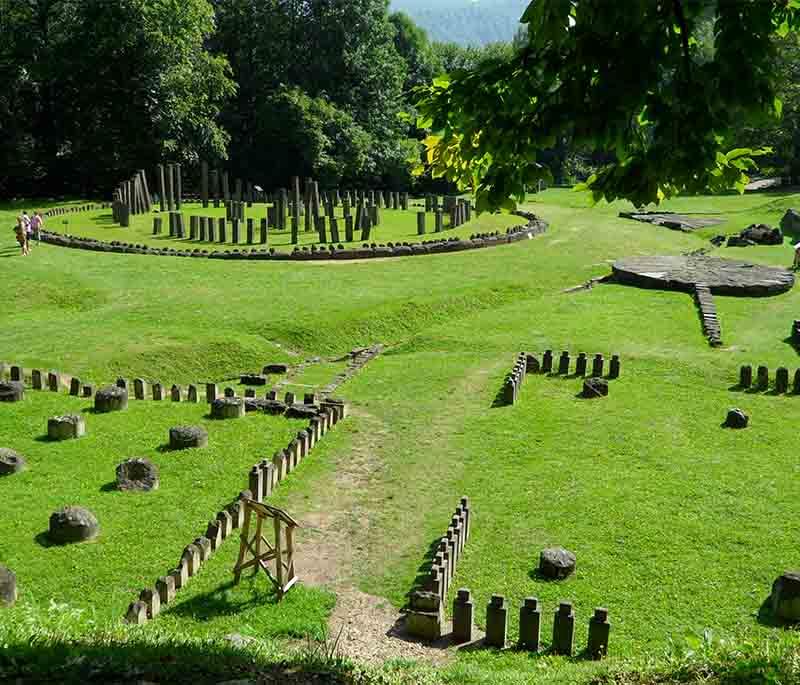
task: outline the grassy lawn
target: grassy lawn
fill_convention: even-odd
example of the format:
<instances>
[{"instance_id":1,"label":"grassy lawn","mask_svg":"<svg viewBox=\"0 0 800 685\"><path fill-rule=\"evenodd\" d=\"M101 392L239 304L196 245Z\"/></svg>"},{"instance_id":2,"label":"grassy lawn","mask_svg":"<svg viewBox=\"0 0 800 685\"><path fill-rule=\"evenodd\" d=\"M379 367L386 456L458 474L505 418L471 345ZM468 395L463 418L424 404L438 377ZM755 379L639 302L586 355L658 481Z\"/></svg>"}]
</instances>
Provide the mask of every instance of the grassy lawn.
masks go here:
<instances>
[{"instance_id":1,"label":"grassy lawn","mask_svg":"<svg viewBox=\"0 0 800 685\"><path fill-rule=\"evenodd\" d=\"M184 239L169 238L168 215L163 215L164 226L160 235L152 235L153 217L159 216L158 212L131 217L129 228L123 228L113 222L110 209L50 218L47 225L50 230L109 242L116 241L150 245L154 247L180 249L229 250L237 246L247 246L246 222L240 222L239 244L233 243L232 222L227 222L226 243L221 244L218 227L215 223L215 243L189 240L189 217L193 215L220 218L227 216L224 207L203 209L201 203L187 203L182 206L186 235ZM380 209L381 224L373 229L368 243L417 242L422 239L447 238L453 237L466 238L475 233L499 231L522 224L521 218L504 214L473 216L472 220L455 229L451 229L449 216L445 217L444 232L434 233L435 219L434 213L428 213L426 221L426 236L417 236L417 212L424 210L424 205L410 205L408 211ZM267 247L290 253L293 249L289 219L289 229L281 231L270 229ZM254 248L260 248L260 219L266 216L266 205L255 203L251 208L245 208L245 217L254 219ZM341 205L335 210L339 219L340 243L349 248L360 248L363 243L359 230L355 232L353 241L347 243ZM298 245L307 247L320 244L316 230L306 231L302 216ZM332 242L329 225L327 242Z\"/></svg>"},{"instance_id":2,"label":"grassy lawn","mask_svg":"<svg viewBox=\"0 0 800 685\"><path fill-rule=\"evenodd\" d=\"M710 629L718 636L764 645L775 633L757 618L773 579L786 568L800 567L794 507L800 493L793 457L800 406L796 397L732 392L740 363L800 366L799 354L785 342L800 306L797 291L766 299L716 298L725 346L712 350L703 337L696 308L690 296L607 284L567 295L563 290L609 273L612 260L635 254L676 254L711 247L708 239L761 221L776 225L787 207L800 204L800 197L777 193L676 199L664 209L723 215L727 223L690 234L617 218L625 204L589 206L585 196L554 189L529 198L527 206L551 223L548 233L530 241L480 251L363 263L264 263L173 260L36 247L30 259L15 257L11 230L0 233L0 260L8 267L7 292L19 294L5 313L0 359L102 378L162 375L172 383L231 376L269 362L341 356L354 347L383 342L388 349L338 392L352 403L353 415L280 491L278 501L297 517L337 510L343 495L339 474L349 473L354 452L364 455L358 482L347 491L357 524L346 532L359 544L354 576L359 588L401 606L461 495L472 499L476 524L453 586L473 590L479 625L492 592L508 597L511 635L516 636L518 605L531 594L544 601L543 639L547 642L558 600L574 600L578 616L577 646L584 647L587 621L594 606L608 606L613 626L608 666L520 654L464 652L437 676L450 683L581 682L603 668L623 668L632 659L659 658L674 644ZM230 543L160 622L188 634L238 629L301 634L294 616L316 619L330 611L331 595L312 587L302 588L296 613L262 603L257 590L245 584L238 598L225 587L232 563ZM490 407L516 352L549 349L622 356L622 375L604 401L579 400L577 379L530 377L516 407ZM0 542L0 558L12 566L47 552L32 541L64 493L36 493L43 503L25 509L32 522L11 547ZM43 394L30 403L0 412L0 428L23 421L22 451L49 457L50 445L35 442L54 399ZM542 546L560 543L578 554L577 576L558 584L541 582L533 573ZM84 501L112 507L125 496L99 492L122 455L142 445L122 442L119 453L101 449L92 459L103 461ZM783 246L712 249L712 254L780 265L792 264L789 240ZM155 578L218 505L212 494L211 498L175 539L181 543L142 578ZM297 388L324 385L344 364L325 362L292 379ZM255 431L230 484L214 496L228 498L237 492L260 435ZM726 410L735 405L750 413L752 426L742 433L720 429ZM67 559L57 563L62 575L36 585L37 601L45 602L74 570ZM141 417L154 449L176 415ZM95 611L118 617L129 599L128 588L103 600ZM414 213L399 214L410 237L389 237L389 211L377 240L415 240ZM126 441L137 433L134 411L108 420L126 422L108 433ZM99 222L84 234L122 241ZM134 571L107 582L139 582ZM795 633L781 635L791 646L800 643ZM90 554L102 545L86 545L77 553ZM164 516L177 515L165 498ZM239 458L236 443L224 459ZM163 411L150 403L135 411Z\"/></svg>"},{"instance_id":3,"label":"grassy lawn","mask_svg":"<svg viewBox=\"0 0 800 685\"><path fill-rule=\"evenodd\" d=\"M53 393L29 391L24 402L4 406L0 416L0 443L25 455L28 469L0 482L0 558L17 573L20 586L26 588L18 605L0 617L5 622L48 609L51 602L83 610L85 619L102 626L117 622L141 588L152 586L157 578L175 567L185 545L205 532L205 525L247 485L247 471L257 460L284 446L305 422L252 414L238 421L213 421L206 418L207 405L167 402L131 402L127 410L110 414L92 414L90 401ZM281 606L266 592L267 582L245 582L235 590L229 587L239 540L231 538L171 607L186 634L222 634L232 631L230 605L242 610L235 623L245 620L251 631L266 635L317 633L332 605L332 597L316 588L304 588ZM69 503L87 507L97 516L102 530L95 541L83 545L49 546L46 539L49 513ZM124 493L115 489L115 466L133 456L146 456L160 468L160 489L149 493ZM56 443L43 440L48 417L65 413L84 413L88 435L78 440ZM169 428L176 425L204 425L209 432L209 447L178 452L165 450ZM212 588L222 598L196 609L199 599Z\"/></svg>"}]
</instances>

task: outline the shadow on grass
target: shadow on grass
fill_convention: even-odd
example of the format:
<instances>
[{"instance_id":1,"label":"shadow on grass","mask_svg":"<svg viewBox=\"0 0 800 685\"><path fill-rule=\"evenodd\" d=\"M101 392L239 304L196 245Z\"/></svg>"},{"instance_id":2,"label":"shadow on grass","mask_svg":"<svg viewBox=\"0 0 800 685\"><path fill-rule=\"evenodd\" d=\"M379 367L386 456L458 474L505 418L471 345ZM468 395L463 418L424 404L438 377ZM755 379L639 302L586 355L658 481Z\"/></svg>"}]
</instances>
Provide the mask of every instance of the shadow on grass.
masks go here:
<instances>
[{"instance_id":1,"label":"shadow on grass","mask_svg":"<svg viewBox=\"0 0 800 685\"><path fill-rule=\"evenodd\" d=\"M236 615L247 610L262 606L278 604L279 598L273 586L264 584L264 578L254 574L243 579L237 587L232 580L208 592L198 595L187 601L172 605L166 612L178 616L190 617L199 621L208 621L220 616L227 616Z\"/></svg>"},{"instance_id":2,"label":"shadow on grass","mask_svg":"<svg viewBox=\"0 0 800 685\"><path fill-rule=\"evenodd\" d=\"M411 595L414 591L425 587L429 578L433 560L442 538L435 538L430 544L423 557L423 561L418 568L411 590L405 596L410 599Z\"/></svg>"},{"instance_id":3,"label":"shadow on grass","mask_svg":"<svg viewBox=\"0 0 800 685\"><path fill-rule=\"evenodd\" d=\"M800 626L795 622L788 621L775 616L772 608L771 595L766 597L759 609L756 619L759 624L766 627L778 628L782 628L788 631L796 632L800 631Z\"/></svg>"},{"instance_id":4,"label":"shadow on grass","mask_svg":"<svg viewBox=\"0 0 800 685\"><path fill-rule=\"evenodd\" d=\"M190 683L202 685L224 681L279 683L287 685L305 685L312 683L323 685L338 685L349 681L347 663L338 664L319 658L309 658L302 653L280 660L259 653L259 646L243 648L224 640L188 642L136 633L126 638L90 639L19 640L7 645L0 653L0 682L119 683Z\"/></svg>"},{"instance_id":5,"label":"shadow on grass","mask_svg":"<svg viewBox=\"0 0 800 685\"><path fill-rule=\"evenodd\" d=\"M792 347L799 356L800 354L800 343L791 335L785 338L781 341Z\"/></svg>"}]
</instances>

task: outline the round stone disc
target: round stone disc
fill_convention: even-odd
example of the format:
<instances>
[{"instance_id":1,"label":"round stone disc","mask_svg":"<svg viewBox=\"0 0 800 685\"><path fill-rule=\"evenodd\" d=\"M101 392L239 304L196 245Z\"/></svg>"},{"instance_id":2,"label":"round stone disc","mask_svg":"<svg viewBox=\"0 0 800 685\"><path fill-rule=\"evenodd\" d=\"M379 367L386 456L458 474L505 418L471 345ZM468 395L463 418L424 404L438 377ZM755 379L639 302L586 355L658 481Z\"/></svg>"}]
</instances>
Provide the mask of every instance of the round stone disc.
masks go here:
<instances>
[{"instance_id":1,"label":"round stone disc","mask_svg":"<svg viewBox=\"0 0 800 685\"><path fill-rule=\"evenodd\" d=\"M794 276L789 270L741 261L705 256L644 256L621 259L612 265L615 280L622 283L644 287L692 291L697 283L706 284L714 294L745 296L765 296L778 294L790 290L794 284Z\"/></svg>"}]
</instances>

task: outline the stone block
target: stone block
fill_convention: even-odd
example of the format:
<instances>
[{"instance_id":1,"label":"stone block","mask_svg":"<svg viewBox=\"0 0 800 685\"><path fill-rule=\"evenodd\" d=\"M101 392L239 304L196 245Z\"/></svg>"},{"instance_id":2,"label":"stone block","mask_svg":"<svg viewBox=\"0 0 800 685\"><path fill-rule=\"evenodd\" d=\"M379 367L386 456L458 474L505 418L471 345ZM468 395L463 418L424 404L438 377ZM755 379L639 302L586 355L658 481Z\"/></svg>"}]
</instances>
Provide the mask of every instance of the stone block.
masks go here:
<instances>
[{"instance_id":1,"label":"stone block","mask_svg":"<svg viewBox=\"0 0 800 685\"><path fill-rule=\"evenodd\" d=\"M31 372L31 385L34 390L44 390L43 376L41 370L37 369L33 369Z\"/></svg>"},{"instance_id":2,"label":"stone block","mask_svg":"<svg viewBox=\"0 0 800 685\"><path fill-rule=\"evenodd\" d=\"M12 380L7 382L0 382L0 402L18 402L24 400L24 385L22 381L16 381Z\"/></svg>"},{"instance_id":3,"label":"stone block","mask_svg":"<svg viewBox=\"0 0 800 685\"><path fill-rule=\"evenodd\" d=\"M236 392L234 388L230 387L226 387L224 390L224 397L227 398L235 398L236 396Z\"/></svg>"},{"instance_id":4,"label":"stone block","mask_svg":"<svg viewBox=\"0 0 800 685\"><path fill-rule=\"evenodd\" d=\"M538 652L540 647L541 615L541 609L537 598L527 597L520 609L519 624L519 645L520 649L534 652Z\"/></svg>"},{"instance_id":5,"label":"stone block","mask_svg":"<svg viewBox=\"0 0 800 685\"><path fill-rule=\"evenodd\" d=\"M53 417L48 420L48 439L55 441L59 441L79 438L86 434L85 419L79 415L65 415Z\"/></svg>"},{"instance_id":6,"label":"stone block","mask_svg":"<svg viewBox=\"0 0 800 685\"><path fill-rule=\"evenodd\" d=\"M209 403L213 403L218 397L218 392L217 385L213 383L206 383L205 387L206 391L206 401Z\"/></svg>"},{"instance_id":7,"label":"stone block","mask_svg":"<svg viewBox=\"0 0 800 685\"><path fill-rule=\"evenodd\" d=\"M472 642L473 638L474 620L474 604L471 600L470 591L467 589L459 589L453 603L453 641L457 644Z\"/></svg>"},{"instance_id":8,"label":"stone block","mask_svg":"<svg viewBox=\"0 0 800 685\"><path fill-rule=\"evenodd\" d=\"M148 588L141 591L139 600L144 603L147 609L147 618L151 619L157 616L160 612L161 604L159 592L156 589Z\"/></svg>"},{"instance_id":9,"label":"stone block","mask_svg":"<svg viewBox=\"0 0 800 685\"><path fill-rule=\"evenodd\" d=\"M11 607L16 603L18 596L17 581L15 573L1 563L0 565L0 606Z\"/></svg>"},{"instance_id":10,"label":"stone block","mask_svg":"<svg viewBox=\"0 0 800 685\"><path fill-rule=\"evenodd\" d=\"M596 354L593 359L592 367L592 371L591 376L598 378L603 377L604 359L602 354Z\"/></svg>"},{"instance_id":11,"label":"stone block","mask_svg":"<svg viewBox=\"0 0 800 685\"><path fill-rule=\"evenodd\" d=\"M106 413L124 410L128 407L128 393L126 389L118 386L110 386L97 391L94 400L94 408L96 413Z\"/></svg>"},{"instance_id":12,"label":"stone block","mask_svg":"<svg viewBox=\"0 0 800 685\"><path fill-rule=\"evenodd\" d=\"M244 400L236 398L221 398L214 401L211 405L211 416L215 419L222 419L243 418L246 412Z\"/></svg>"},{"instance_id":13,"label":"stone block","mask_svg":"<svg viewBox=\"0 0 800 685\"><path fill-rule=\"evenodd\" d=\"M73 377L70 382L70 388L69 393L71 396L78 397L80 396L81 386L82 388L81 379Z\"/></svg>"},{"instance_id":14,"label":"stone block","mask_svg":"<svg viewBox=\"0 0 800 685\"><path fill-rule=\"evenodd\" d=\"M188 577L192 577L199 571L201 560L201 550L196 544L189 544L184 550L181 561L185 561L187 570Z\"/></svg>"},{"instance_id":15,"label":"stone block","mask_svg":"<svg viewBox=\"0 0 800 685\"><path fill-rule=\"evenodd\" d=\"M726 419L723 425L728 428L741 429L746 428L749 423L749 418L747 414L740 409L730 409L727 414Z\"/></svg>"},{"instance_id":16,"label":"stone block","mask_svg":"<svg viewBox=\"0 0 800 685\"><path fill-rule=\"evenodd\" d=\"M742 365L740 369L739 382L739 387L743 389L747 389L751 387L752 383L753 373L752 366L748 365Z\"/></svg>"},{"instance_id":17,"label":"stone block","mask_svg":"<svg viewBox=\"0 0 800 685\"><path fill-rule=\"evenodd\" d=\"M163 385L159 382L154 382L151 389L152 393L152 397L154 401L162 401L164 398L164 390Z\"/></svg>"},{"instance_id":18,"label":"stone block","mask_svg":"<svg viewBox=\"0 0 800 685\"><path fill-rule=\"evenodd\" d=\"M209 559L212 555L213 549L211 540L206 536L201 536L196 538L193 544L200 550L200 558L201 564Z\"/></svg>"},{"instance_id":19,"label":"stone block","mask_svg":"<svg viewBox=\"0 0 800 685\"><path fill-rule=\"evenodd\" d=\"M789 371L785 367L781 367L776 370L775 387L776 393L783 394L788 391L789 383Z\"/></svg>"},{"instance_id":20,"label":"stone block","mask_svg":"<svg viewBox=\"0 0 800 685\"><path fill-rule=\"evenodd\" d=\"M94 387L90 384L84 384L82 388L82 392L81 393L82 397L87 398L91 398L94 393Z\"/></svg>"},{"instance_id":21,"label":"stone block","mask_svg":"<svg viewBox=\"0 0 800 685\"><path fill-rule=\"evenodd\" d=\"M608 610L605 608L596 608L594 614L590 620L589 625L587 648L587 652L590 657L595 660L599 660L607 656L610 631L611 626L608 620Z\"/></svg>"},{"instance_id":22,"label":"stone block","mask_svg":"<svg viewBox=\"0 0 800 685\"><path fill-rule=\"evenodd\" d=\"M53 392L59 392L61 388L60 378L57 372L52 371L48 373L47 379L48 381L48 389Z\"/></svg>"},{"instance_id":23,"label":"stone block","mask_svg":"<svg viewBox=\"0 0 800 685\"><path fill-rule=\"evenodd\" d=\"M553 629L552 649L555 654L567 656L572 656L574 637L574 627L575 617L571 603L567 602L561 602L558 609L555 613Z\"/></svg>"},{"instance_id":24,"label":"stone block","mask_svg":"<svg viewBox=\"0 0 800 685\"><path fill-rule=\"evenodd\" d=\"M192 403L198 403L199 399L198 398L198 390L196 385L190 384L187 389L187 402Z\"/></svg>"},{"instance_id":25,"label":"stone block","mask_svg":"<svg viewBox=\"0 0 800 685\"><path fill-rule=\"evenodd\" d=\"M134 491L145 492L158 489L160 483L158 467L149 460L145 458L133 458L125 461L118 465L116 469L116 480L118 489L122 491Z\"/></svg>"},{"instance_id":26,"label":"stone block","mask_svg":"<svg viewBox=\"0 0 800 685\"><path fill-rule=\"evenodd\" d=\"M208 446L208 432L204 427L198 426L177 426L169 429L169 443L170 449L177 450L196 448L202 448Z\"/></svg>"},{"instance_id":27,"label":"stone block","mask_svg":"<svg viewBox=\"0 0 800 685\"><path fill-rule=\"evenodd\" d=\"M566 578L574 573L576 569L576 558L575 554L561 547L553 547L542 550L540 554L538 570L540 575L545 578L555 580Z\"/></svg>"},{"instance_id":28,"label":"stone block","mask_svg":"<svg viewBox=\"0 0 800 685\"><path fill-rule=\"evenodd\" d=\"M773 615L778 619L794 623L800 622L800 570L790 570L783 573L774 581L770 598Z\"/></svg>"},{"instance_id":29,"label":"stone block","mask_svg":"<svg viewBox=\"0 0 800 685\"><path fill-rule=\"evenodd\" d=\"M576 375L580 377L584 377L587 371L588 361L586 353L581 352L578 356L576 362Z\"/></svg>"},{"instance_id":30,"label":"stone block","mask_svg":"<svg viewBox=\"0 0 800 685\"><path fill-rule=\"evenodd\" d=\"M553 366L553 354L551 350L546 350L543 354L542 363L542 373L551 373Z\"/></svg>"},{"instance_id":31,"label":"stone block","mask_svg":"<svg viewBox=\"0 0 800 685\"><path fill-rule=\"evenodd\" d=\"M97 519L91 511L82 507L74 506L66 506L52 513L49 519L48 536L51 542L58 544L68 544L84 542L95 538L99 532L99 524Z\"/></svg>"},{"instance_id":32,"label":"stone block","mask_svg":"<svg viewBox=\"0 0 800 685\"><path fill-rule=\"evenodd\" d=\"M507 634L507 609L505 605L505 601L503 595L493 595L487 607L486 614L486 630L485 645L493 647L504 648L506 644Z\"/></svg>"},{"instance_id":33,"label":"stone block","mask_svg":"<svg viewBox=\"0 0 800 685\"><path fill-rule=\"evenodd\" d=\"M148 621L147 606L143 601L139 600L130 604L125 616L125 622L132 625L143 625Z\"/></svg>"},{"instance_id":34,"label":"stone block","mask_svg":"<svg viewBox=\"0 0 800 685\"><path fill-rule=\"evenodd\" d=\"M769 372L768 367L764 366L759 366L757 370L757 389L761 391L767 390L769 386Z\"/></svg>"},{"instance_id":35,"label":"stone block","mask_svg":"<svg viewBox=\"0 0 800 685\"><path fill-rule=\"evenodd\" d=\"M224 540L232 533L233 527L233 520L231 515L227 510L223 510L217 513L217 520L219 524L222 540Z\"/></svg>"},{"instance_id":36,"label":"stone block","mask_svg":"<svg viewBox=\"0 0 800 685\"><path fill-rule=\"evenodd\" d=\"M619 355L613 354L610 362L609 371L609 379L615 379L619 378L620 374L620 360Z\"/></svg>"},{"instance_id":37,"label":"stone block","mask_svg":"<svg viewBox=\"0 0 800 685\"><path fill-rule=\"evenodd\" d=\"M156 582L156 590L159 595L161 605L167 605L174 600L176 592L175 579L172 575L168 575L159 578Z\"/></svg>"}]
</instances>

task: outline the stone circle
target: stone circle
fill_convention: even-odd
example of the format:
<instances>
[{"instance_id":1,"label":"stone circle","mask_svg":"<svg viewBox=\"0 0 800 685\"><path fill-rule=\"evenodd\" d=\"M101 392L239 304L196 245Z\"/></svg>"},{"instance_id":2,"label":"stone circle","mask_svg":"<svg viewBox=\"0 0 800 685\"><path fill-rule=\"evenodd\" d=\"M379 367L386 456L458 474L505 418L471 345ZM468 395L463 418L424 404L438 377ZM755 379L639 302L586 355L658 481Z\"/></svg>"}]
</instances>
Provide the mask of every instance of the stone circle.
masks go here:
<instances>
[{"instance_id":1,"label":"stone circle","mask_svg":"<svg viewBox=\"0 0 800 685\"><path fill-rule=\"evenodd\" d=\"M796 570L792 571L786 571L779 576L774 582L772 587L771 600L773 615L778 618L789 621L796 622L800 621L800 571Z\"/></svg>"},{"instance_id":2,"label":"stone circle","mask_svg":"<svg viewBox=\"0 0 800 685\"><path fill-rule=\"evenodd\" d=\"M102 413L107 413L126 409L128 405L128 394L127 389L117 386L110 386L97 391L95 395L95 411Z\"/></svg>"},{"instance_id":3,"label":"stone circle","mask_svg":"<svg viewBox=\"0 0 800 685\"><path fill-rule=\"evenodd\" d=\"M697 283L706 284L713 294L748 296L764 296L773 295L787 291L793 287L795 279L793 274L786 269L754 264L742 261L695 255L688 256L645 256L626 258L615 262L612 267L615 279L621 283L643 287L688 291L692 292Z\"/></svg>"},{"instance_id":4,"label":"stone circle","mask_svg":"<svg viewBox=\"0 0 800 685\"><path fill-rule=\"evenodd\" d=\"M15 451L8 448L0 448L0 477L8 475L11 475L20 471L25 467L26 463L23 457Z\"/></svg>"},{"instance_id":5,"label":"stone circle","mask_svg":"<svg viewBox=\"0 0 800 685\"><path fill-rule=\"evenodd\" d=\"M86 434L85 419L79 415L65 415L53 417L48 420L48 437L50 440L59 441L79 438Z\"/></svg>"},{"instance_id":6,"label":"stone circle","mask_svg":"<svg viewBox=\"0 0 800 685\"><path fill-rule=\"evenodd\" d=\"M17 599L17 583L15 573L1 563L0 565L0 605L8 607L13 606Z\"/></svg>"},{"instance_id":7,"label":"stone circle","mask_svg":"<svg viewBox=\"0 0 800 685\"><path fill-rule=\"evenodd\" d=\"M150 491L158 489L160 483L158 467L146 458L133 458L125 461L118 465L116 469L117 488L122 491Z\"/></svg>"},{"instance_id":8,"label":"stone circle","mask_svg":"<svg viewBox=\"0 0 800 685\"><path fill-rule=\"evenodd\" d=\"M220 398L211 403L211 414L212 418L219 419L240 418L244 416L246 412L244 402L238 398Z\"/></svg>"},{"instance_id":9,"label":"stone circle","mask_svg":"<svg viewBox=\"0 0 800 685\"><path fill-rule=\"evenodd\" d=\"M169 445L171 449L181 450L191 448L200 448L208 446L208 433L205 428L198 426L180 426L169 429Z\"/></svg>"},{"instance_id":10,"label":"stone circle","mask_svg":"<svg viewBox=\"0 0 800 685\"><path fill-rule=\"evenodd\" d=\"M584 379L582 395L585 398L595 398L608 396L609 390L609 385L607 380L596 377Z\"/></svg>"},{"instance_id":11,"label":"stone circle","mask_svg":"<svg viewBox=\"0 0 800 685\"><path fill-rule=\"evenodd\" d=\"M724 422L725 427L737 429L747 428L749 422L749 418L747 414L740 409L732 409L728 411L725 423Z\"/></svg>"},{"instance_id":12,"label":"stone circle","mask_svg":"<svg viewBox=\"0 0 800 685\"><path fill-rule=\"evenodd\" d=\"M561 547L545 548L540 554L539 565L539 571L542 576L549 579L562 579L566 578L575 572L576 564L576 555L573 553Z\"/></svg>"},{"instance_id":13,"label":"stone circle","mask_svg":"<svg viewBox=\"0 0 800 685\"><path fill-rule=\"evenodd\" d=\"M16 402L24 400L24 384L20 381L11 381L7 382L0 382L0 402Z\"/></svg>"},{"instance_id":14,"label":"stone circle","mask_svg":"<svg viewBox=\"0 0 800 685\"><path fill-rule=\"evenodd\" d=\"M58 544L67 544L83 542L93 539L99 533L99 524L94 514L87 509L77 506L67 506L51 514L49 521L49 531L48 535L51 541Z\"/></svg>"}]
</instances>

